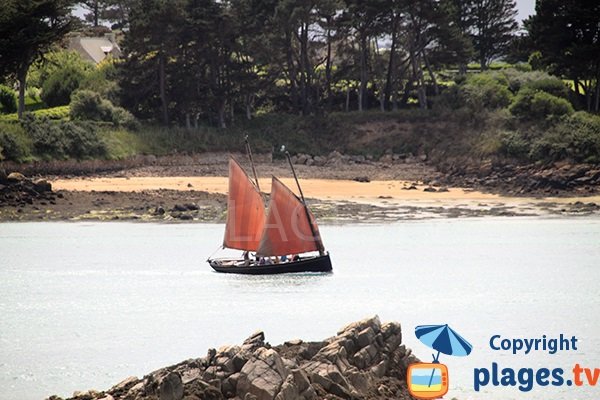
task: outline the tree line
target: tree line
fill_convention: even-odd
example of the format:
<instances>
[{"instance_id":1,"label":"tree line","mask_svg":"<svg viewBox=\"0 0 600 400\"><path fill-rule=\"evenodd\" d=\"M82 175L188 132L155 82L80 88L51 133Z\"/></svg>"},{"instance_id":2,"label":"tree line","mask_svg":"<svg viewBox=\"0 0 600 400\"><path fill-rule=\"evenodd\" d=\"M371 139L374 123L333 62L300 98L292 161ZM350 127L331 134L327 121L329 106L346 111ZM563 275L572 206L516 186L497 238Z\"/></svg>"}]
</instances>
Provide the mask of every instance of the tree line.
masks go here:
<instances>
[{"instance_id":1,"label":"tree line","mask_svg":"<svg viewBox=\"0 0 600 400\"><path fill-rule=\"evenodd\" d=\"M67 32L78 26L71 13L75 4L87 10L86 21L92 25L108 23L123 31L123 59L117 64L121 104L139 117L192 126L207 118L222 128L237 118L251 118L258 112L280 111L309 115L339 110L392 109L413 106L427 108L448 81L466 73L468 63L475 61L483 71L496 59L509 56L515 61L524 61L573 81L576 91L584 95L588 111L598 111L600 98L600 4L591 0L536 0L536 14L524 23L525 30L519 32L513 0L208 0L91 0L80 2L65 0L4 0L7 5L0 10L0 78L17 81L20 89L19 113L24 109L23 99L28 68Z\"/></svg>"},{"instance_id":2,"label":"tree line","mask_svg":"<svg viewBox=\"0 0 600 400\"><path fill-rule=\"evenodd\" d=\"M128 56L123 65L124 105L144 117L158 114L165 124L176 118L192 125L201 115L213 115L218 125L223 126L238 115L248 118L258 109L274 109L306 115L336 110L379 108L385 110L406 106L415 94L419 107L427 108L430 96L440 92L436 71L452 66L465 66L473 59L479 60L484 70L495 57L503 54L516 28L514 2L510 0L366 0L321 0L311 1L279 0L239 0L221 1L199 0L139 0L130 2L128 31L123 47ZM496 8L488 9L487 3L493 3Z\"/></svg>"}]
</instances>

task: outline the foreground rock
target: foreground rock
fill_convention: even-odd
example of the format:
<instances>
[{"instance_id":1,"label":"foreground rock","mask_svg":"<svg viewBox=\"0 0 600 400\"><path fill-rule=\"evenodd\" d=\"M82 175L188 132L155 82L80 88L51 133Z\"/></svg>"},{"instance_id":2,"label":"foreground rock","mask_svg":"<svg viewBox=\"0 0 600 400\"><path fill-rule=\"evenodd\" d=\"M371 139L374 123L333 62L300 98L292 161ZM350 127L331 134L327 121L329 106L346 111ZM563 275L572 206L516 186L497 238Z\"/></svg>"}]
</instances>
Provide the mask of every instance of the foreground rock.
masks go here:
<instances>
[{"instance_id":1,"label":"foreground rock","mask_svg":"<svg viewBox=\"0 0 600 400\"><path fill-rule=\"evenodd\" d=\"M418 361L403 344L400 324L393 322L382 324L377 316L347 325L333 337L320 342L306 342L295 340L273 347L266 342L263 332L256 332L240 346L225 346L218 350L210 349L206 357L188 360L176 365L152 372L141 379L130 377L105 392L90 391L74 394L73 400L116 400L120 399L133 400L210 400L215 399L268 400L338 399L412 399L406 388L405 375L409 364ZM55 395L49 399L59 400Z\"/></svg>"}]
</instances>

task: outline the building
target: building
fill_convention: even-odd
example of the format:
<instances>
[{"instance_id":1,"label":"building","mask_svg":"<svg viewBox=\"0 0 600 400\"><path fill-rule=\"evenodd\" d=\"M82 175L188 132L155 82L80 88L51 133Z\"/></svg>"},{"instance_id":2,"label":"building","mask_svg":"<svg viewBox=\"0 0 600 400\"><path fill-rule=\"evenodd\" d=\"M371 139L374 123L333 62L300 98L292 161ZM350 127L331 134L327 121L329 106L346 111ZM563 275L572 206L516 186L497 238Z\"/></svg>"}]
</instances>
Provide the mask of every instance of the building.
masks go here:
<instances>
[{"instance_id":1,"label":"building","mask_svg":"<svg viewBox=\"0 0 600 400\"><path fill-rule=\"evenodd\" d=\"M98 64L110 55L115 58L120 57L122 53L118 45L115 40L114 33L107 33L102 37L95 37L77 36L70 38L68 49L71 50L77 51L82 57L84 59Z\"/></svg>"}]
</instances>

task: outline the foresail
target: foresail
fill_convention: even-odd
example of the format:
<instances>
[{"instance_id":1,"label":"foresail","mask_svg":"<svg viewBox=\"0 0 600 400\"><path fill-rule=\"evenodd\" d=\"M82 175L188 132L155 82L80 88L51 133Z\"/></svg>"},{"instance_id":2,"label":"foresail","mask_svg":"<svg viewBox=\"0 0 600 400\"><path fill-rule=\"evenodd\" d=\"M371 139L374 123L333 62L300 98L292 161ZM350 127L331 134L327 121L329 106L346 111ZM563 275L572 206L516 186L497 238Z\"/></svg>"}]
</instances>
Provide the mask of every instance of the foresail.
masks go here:
<instances>
[{"instance_id":1,"label":"foresail","mask_svg":"<svg viewBox=\"0 0 600 400\"><path fill-rule=\"evenodd\" d=\"M319 250L320 236L317 226L312 215L297 196L280 181L273 176L272 183L270 201L263 234L257 252L260 256L289 255Z\"/></svg>"},{"instance_id":2,"label":"foresail","mask_svg":"<svg viewBox=\"0 0 600 400\"><path fill-rule=\"evenodd\" d=\"M224 247L252 251L257 251L264 228L265 222L265 205L262 197L259 191L239 164L232 158L230 158L229 165L229 186L227 218L224 241L223 243Z\"/></svg>"}]
</instances>

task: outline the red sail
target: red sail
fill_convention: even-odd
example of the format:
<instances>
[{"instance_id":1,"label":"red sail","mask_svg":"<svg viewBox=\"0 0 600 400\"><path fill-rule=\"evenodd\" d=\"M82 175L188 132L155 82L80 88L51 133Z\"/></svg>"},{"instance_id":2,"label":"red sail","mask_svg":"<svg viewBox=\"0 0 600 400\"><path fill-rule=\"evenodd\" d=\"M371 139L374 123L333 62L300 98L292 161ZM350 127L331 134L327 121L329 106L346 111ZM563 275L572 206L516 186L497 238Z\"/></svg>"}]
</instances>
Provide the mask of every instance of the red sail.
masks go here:
<instances>
[{"instance_id":1,"label":"red sail","mask_svg":"<svg viewBox=\"0 0 600 400\"><path fill-rule=\"evenodd\" d=\"M228 209L225 235L223 243L224 247L252 251L256 251L264 228L265 220L265 207L263 199L259 191L239 164L232 157L229 162L229 182Z\"/></svg>"},{"instance_id":2,"label":"red sail","mask_svg":"<svg viewBox=\"0 0 600 400\"><path fill-rule=\"evenodd\" d=\"M289 255L318 250L320 241L319 231L313 217L298 197L279 180L273 176L271 191L270 203L267 213L267 220L257 253L262 256ZM311 222L314 230L311 230ZM310 220L306 214L310 215Z\"/></svg>"}]
</instances>

